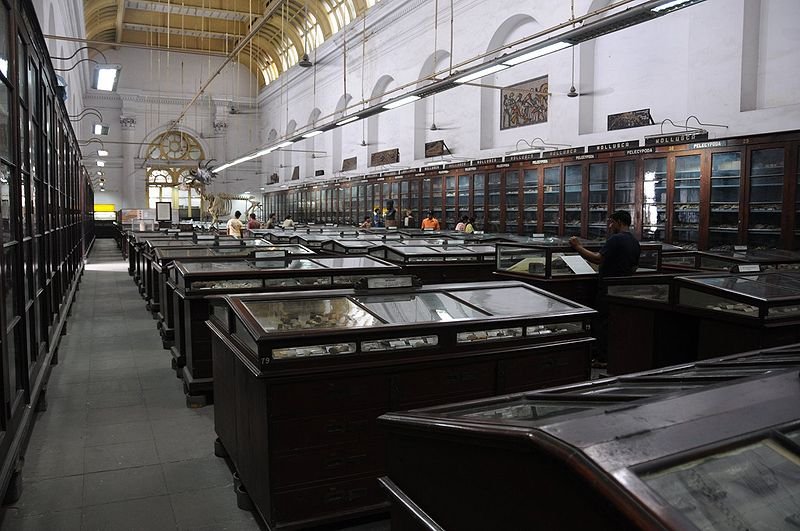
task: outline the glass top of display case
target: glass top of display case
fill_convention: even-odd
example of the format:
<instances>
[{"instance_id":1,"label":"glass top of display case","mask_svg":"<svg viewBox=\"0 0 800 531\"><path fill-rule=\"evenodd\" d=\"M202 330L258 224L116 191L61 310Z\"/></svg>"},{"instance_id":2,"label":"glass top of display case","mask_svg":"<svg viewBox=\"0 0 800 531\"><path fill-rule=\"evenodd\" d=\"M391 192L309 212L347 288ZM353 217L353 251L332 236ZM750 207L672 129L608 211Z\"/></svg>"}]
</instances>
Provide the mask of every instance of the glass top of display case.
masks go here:
<instances>
[{"instance_id":1,"label":"glass top of display case","mask_svg":"<svg viewBox=\"0 0 800 531\"><path fill-rule=\"evenodd\" d=\"M778 249L750 249L743 251L704 251L702 254L716 257L727 258L737 261L758 262L768 263L773 262L800 262L800 252Z\"/></svg>"},{"instance_id":2,"label":"glass top of display case","mask_svg":"<svg viewBox=\"0 0 800 531\"><path fill-rule=\"evenodd\" d=\"M698 284L740 294L767 301L774 299L793 298L800 298L800 291L797 287L797 283L800 279L800 275L789 273L763 273L759 274L748 274L712 277L679 277L682 282L693 284Z\"/></svg>"},{"instance_id":3,"label":"glass top of display case","mask_svg":"<svg viewBox=\"0 0 800 531\"><path fill-rule=\"evenodd\" d=\"M333 297L324 299L283 300L279 301L250 301L244 302L244 306L264 331L270 332L317 329L344 328L361 328L370 327L382 324L378 318L357 305L347 297Z\"/></svg>"},{"instance_id":4,"label":"glass top of display case","mask_svg":"<svg viewBox=\"0 0 800 531\"><path fill-rule=\"evenodd\" d=\"M323 297L315 292L296 293L293 300L283 300L279 294L267 297L256 295L229 298L241 302L243 308L263 329L265 333L296 329L332 328L337 326L352 327L425 323L503 318L507 317L532 318L560 318L577 315L591 310L528 285L517 282L488 282L417 288L404 288L404 292L355 292L340 296ZM501 300L514 296L515 304L502 304Z\"/></svg>"},{"instance_id":5,"label":"glass top of display case","mask_svg":"<svg viewBox=\"0 0 800 531\"><path fill-rule=\"evenodd\" d=\"M565 400L557 398L552 399L532 396L519 396L509 400L460 408L450 412L442 412L446 417L461 418L466 420L487 421L530 426L534 426L552 421L556 417L565 417L601 407L606 408L626 403L619 400Z\"/></svg>"},{"instance_id":6,"label":"glass top of display case","mask_svg":"<svg viewBox=\"0 0 800 531\"><path fill-rule=\"evenodd\" d=\"M800 502L797 498L797 493L800 489L800 459L798 455L772 440L766 439L754 443L681 463L662 470L643 474L639 476L649 487L700 530L733 529L795 529L800 527Z\"/></svg>"},{"instance_id":7,"label":"glass top of display case","mask_svg":"<svg viewBox=\"0 0 800 531\"><path fill-rule=\"evenodd\" d=\"M336 246L339 246L343 248L365 248L374 247L381 244L380 240L375 241L369 240L358 239L354 239L332 240L329 237L327 240Z\"/></svg>"},{"instance_id":8,"label":"glass top of display case","mask_svg":"<svg viewBox=\"0 0 800 531\"><path fill-rule=\"evenodd\" d=\"M389 271L397 269L394 265L367 256L339 257L322 257L316 256L312 258L273 258L262 260L254 260L227 262L197 262L179 263L177 267L183 275L212 272L225 272L232 273L257 270L315 270L326 269L330 270L341 269L383 268Z\"/></svg>"}]
</instances>

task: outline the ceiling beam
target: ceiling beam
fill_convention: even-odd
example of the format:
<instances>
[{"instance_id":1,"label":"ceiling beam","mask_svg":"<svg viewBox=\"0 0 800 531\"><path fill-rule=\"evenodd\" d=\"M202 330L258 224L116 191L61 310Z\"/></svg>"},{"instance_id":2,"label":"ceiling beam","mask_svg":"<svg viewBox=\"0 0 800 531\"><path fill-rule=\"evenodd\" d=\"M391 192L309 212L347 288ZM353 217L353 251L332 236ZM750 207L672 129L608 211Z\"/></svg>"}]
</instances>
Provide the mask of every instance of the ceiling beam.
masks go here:
<instances>
[{"instance_id":1,"label":"ceiling beam","mask_svg":"<svg viewBox=\"0 0 800 531\"><path fill-rule=\"evenodd\" d=\"M169 27L130 23L125 22L122 28L128 31L150 32L154 33L175 35L221 40L233 40L242 38L244 35L239 34L216 32L175 27Z\"/></svg>"},{"instance_id":2,"label":"ceiling beam","mask_svg":"<svg viewBox=\"0 0 800 531\"><path fill-rule=\"evenodd\" d=\"M122 38L123 22L124 17L125 13L126 4L126 0L117 0L116 27L115 42L120 43Z\"/></svg>"},{"instance_id":3,"label":"ceiling beam","mask_svg":"<svg viewBox=\"0 0 800 531\"><path fill-rule=\"evenodd\" d=\"M222 9L215 9L196 6L188 6L184 4L174 3L170 4L148 0L121 0L127 8L133 10L138 10L150 12L169 13L173 15L190 16L223 20L243 22L248 23L257 17L259 13L251 13L239 11Z\"/></svg>"}]
</instances>

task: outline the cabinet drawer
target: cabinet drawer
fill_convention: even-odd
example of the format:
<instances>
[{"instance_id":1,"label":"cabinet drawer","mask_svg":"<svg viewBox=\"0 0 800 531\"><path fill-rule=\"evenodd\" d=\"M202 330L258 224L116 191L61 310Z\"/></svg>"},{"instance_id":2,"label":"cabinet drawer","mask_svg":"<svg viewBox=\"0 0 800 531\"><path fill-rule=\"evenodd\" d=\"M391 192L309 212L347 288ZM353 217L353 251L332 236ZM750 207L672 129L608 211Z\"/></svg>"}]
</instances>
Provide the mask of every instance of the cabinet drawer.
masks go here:
<instances>
[{"instance_id":1,"label":"cabinet drawer","mask_svg":"<svg viewBox=\"0 0 800 531\"><path fill-rule=\"evenodd\" d=\"M271 418L299 417L359 409L378 408L388 409L388 383L385 375L378 374L360 377L350 377L271 385L268 391L268 410Z\"/></svg>"},{"instance_id":2,"label":"cabinet drawer","mask_svg":"<svg viewBox=\"0 0 800 531\"><path fill-rule=\"evenodd\" d=\"M377 425L377 417L386 412L385 408L333 414L297 419L277 420L270 422L271 432L270 438L271 452L285 454L308 448L323 447L331 445L361 441L379 436L381 432Z\"/></svg>"},{"instance_id":3,"label":"cabinet drawer","mask_svg":"<svg viewBox=\"0 0 800 531\"><path fill-rule=\"evenodd\" d=\"M361 476L369 474L377 476L385 469L386 444L384 438L378 438L318 449L301 451L272 458L270 469L273 488L277 490L309 483L335 480L347 477Z\"/></svg>"},{"instance_id":4,"label":"cabinet drawer","mask_svg":"<svg viewBox=\"0 0 800 531\"><path fill-rule=\"evenodd\" d=\"M589 378L590 366L590 360L589 343L585 343L568 349L553 351L534 351L529 355L502 360L499 364L500 393L509 393L517 391L523 391L557 383L566 383L585 380Z\"/></svg>"},{"instance_id":5,"label":"cabinet drawer","mask_svg":"<svg viewBox=\"0 0 800 531\"><path fill-rule=\"evenodd\" d=\"M361 509L374 505L385 502L385 496L375 477L338 482L322 486L300 489L290 490L274 494L273 515L278 526L283 523L301 520L310 520L318 517L352 509Z\"/></svg>"},{"instance_id":6,"label":"cabinet drawer","mask_svg":"<svg viewBox=\"0 0 800 531\"><path fill-rule=\"evenodd\" d=\"M480 363L464 364L445 367L429 368L395 374L391 377L392 401L391 409L403 409L440 402L449 397L476 397L489 396L495 392L495 362L480 362Z\"/></svg>"}]
</instances>

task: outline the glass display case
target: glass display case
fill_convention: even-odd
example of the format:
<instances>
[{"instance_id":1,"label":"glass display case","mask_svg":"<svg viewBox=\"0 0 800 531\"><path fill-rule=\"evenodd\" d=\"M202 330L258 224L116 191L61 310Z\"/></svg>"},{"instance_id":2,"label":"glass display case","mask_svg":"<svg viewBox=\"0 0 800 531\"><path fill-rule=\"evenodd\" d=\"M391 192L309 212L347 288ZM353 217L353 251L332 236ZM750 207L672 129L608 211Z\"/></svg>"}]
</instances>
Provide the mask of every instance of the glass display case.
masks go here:
<instances>
[{"instance_id":1,"label":"glass display case","mask_svg":"<svg viewBox=\"0 0 800 531\"><path fill-rule=\"evenodd\" d=\"M175 319L175 344L170 348L173 358L173 367L183 380L189 405L203 405L212 389L210 333L204 322L209 318L209 297L230 294L352 288L361 279L397 274L400 268L382 260L364 256L327 257L323 256L305 257L274 256L242 260L176 262L167 283L173 292Z\"/></svg>"},{"instance_id":2,"label":"glass display case","mask_svg":"<svg viewBox=\"0 0 800 531\"><path fill-rule=\"evenodd\" d=\"M461 240L415 240L399 242L388 242L369 250L369 254L381 257L404 268L405 272L416 275L425 283L457 282L492 279L494 270L495 244L479 242L465 243Z\"/></svg>"},{"instance_id":3,"label":"glass display case","mask_svg":"<svg viewBox=\"0 0 800 531\"><path fill-rule=\"evenodd\" d=\"M582 165L567 165L564 169L564 234L566 237L573 236L580 236L582 229L583 193Z\"/></svg>"},{"instance_id":4,"label":"glass display case","mask_svg":"<svg viewBox=\"0 0 800 531\"><path fill-rule=\"evenodd\" d=\"M642 215L642 241L657 241L665 239L667 235L666 229L667 213L667 158L662 158L644 159Z\"/></svg>"},{"instance_id":5,"label":"glass display case","mask_svg":"<svg viewBox=\"0 0 800 531\"><path fill-rule=\"evenodd\" d=\"M633 219L630 231L637 232L635 211L636 195L636 183L637 161L633 160L622 160L613 162L614 172L614 181L613 210L624 210L631 213Z\"/></svg>"},{"instance_id":6,"label":"glass display case","mask_svg":"<svg viewBox=\"0 0 800 531\"><path fill-rule=\"evenodd\" d=\"M329 239L322 244L321 250L328 253L333 253L341 255L360 255L367 254L369 250L378 247L384 243L380 238L374 239L352 238L354 239Z\"/></svg>"},{"instance_id":7,"label":"glass display case","mask_svg":"<svg viewBox=\"0 0 800 531\"><path fill-rule=\"evenodd\" d=\"M703 363L704 378L687 378L683 375L698 367L689 365L556 388L387 414L378 419L388 435L388 474L380 480L392 500L392 529L492 529L501 520L505 529L792 529L800 507L796 494L800 480L799 410L800 388L797 384L800 349L789 359L779 352L762 351ZM735 361L749 361L760 371L732 370L725 365ZM784 363L760 365L756 358L768 359L777 353ZM502 476L504 489L485 488Z\"/></svg>"},{"instance_id":8,"label":"glass display case","mask_svg":"<svg viewBox=\"0 0 800 531\"><path fill-rule=\"evenodd\" d=\"M560 223L561 219L560 215L561 193L561 170L559 166L544 168L543 185L543 231L546 236L556 236L561 234Z\"/></svg>"},{"instance_id":9,"label":"glass display case","mask_svg":"<svg viewBox=\"0 0 800 531\"><path fill-rule=\"evenodd\" d=\"M741 152L734 152L712 153L711 158L709 238L709 248L713 250L725 246L729 246L739 243L739 235L741 176Z\"/></svg>"},{"instance_id":10,"label":"glass display case","mask_svg":"<svg viewBox=\"0 0 800 531\"><path fill-rule=\"evenodd\" d=\"M607 232L608 206L608 163L589 164L589 192L588 203L589 207L588 216L588 239L599 239L604 238Z\"/></svg>"},{"instance_id":11,"label":"glass display case","mask_svg":"<svg viewBox=\"0 0 800 531\"><path fill-rule=\"evenodd\" d=\"M587 374L589 337L585 328L594 311L518 282L491 282L415 287L408 276L387 284L380 279L360 284L358 289L226 296L210 299L214 381L215 430L256 507L271 528L310 525L384 510L388 507L375 479L384 473L386 443L374 419L389 410L491 396L526 386L539 387L547 382L574 381L577 373ZM329 455L356 456L335 467L326 466ZM330 492L359 492L358 496L331 496ZM248 435L240 435L237 426L249 426ZM253 441L260 441L257 452L252 452Z\"/></svg>"},{"instance_id":12,"label":"glass display case","mask_svg":"<svg viewBox=\"0 0 800 531\"><path fill-rule=\"evenodd\" d=\"M538 209L538 170L534 170L528 169L523 172L523 234L530 235L538 231L539 214Z\"/></svg>"},{"instance_id":13,"label":"glass display case","mask_svg":"<svg viewBox=\"0 0 800 531\"><path fill-rule=\"evenodd\" d=\"M675 157L675 163L676 167L674 176L672 216L672 242L686 249L696 249L699 241L700 225L701 155L688 155Z\"/></svg>"},{"instance_id":14,"label":"glass display case","mask_svg":"<svg viewBox=\"0 0 800 531\"><path fill-rule=\"evenodd\" d=\"M677 292L676 303L684 307L711 311L738 318L777 320L787 319L794 320L800 318L800 273L788 272L774 272L723 276L709 275L676 278Z\"/></svg>"},{"instance_id":15,"label":"glass display case","mask_svg":"<svg viewBox=\"0 0 800 531\"><path fill-rule=\"evenodd\" d=\"M781 217L783 201L784 175L784 148L771 148L769 149L755 149L750 152L750 175L748 231L747 243L753 247L778 247L781 231Z\"/></svg>"}]
</instances>

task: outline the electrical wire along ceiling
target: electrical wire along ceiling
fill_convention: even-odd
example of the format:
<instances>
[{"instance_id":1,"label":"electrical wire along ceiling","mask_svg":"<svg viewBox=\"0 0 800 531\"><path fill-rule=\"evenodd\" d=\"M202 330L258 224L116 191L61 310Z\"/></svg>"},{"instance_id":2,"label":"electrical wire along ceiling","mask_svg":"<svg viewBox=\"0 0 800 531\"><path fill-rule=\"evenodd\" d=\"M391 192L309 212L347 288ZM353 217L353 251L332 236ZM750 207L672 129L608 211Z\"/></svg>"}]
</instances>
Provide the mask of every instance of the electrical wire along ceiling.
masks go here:
<instances>
[{"instance_id":1,"label":"electrical wire along ceiling","mask_svg":"<svg viewBox=\"0 0 800 531\"><path fill-rule=\"evenodd\" d=\"M378 0L270 0L266 1L238 0L84 0L84 7L87 38L92 41L145 45L177 51L201 52L216 55L227 55L249 31L252 24L265 13L273 13L237 57L239 63L248 67L263 85L275 80L280 74L299 62L304 66L308 65L308 53L374 4Z\"/></svg>"}]
</instances>

